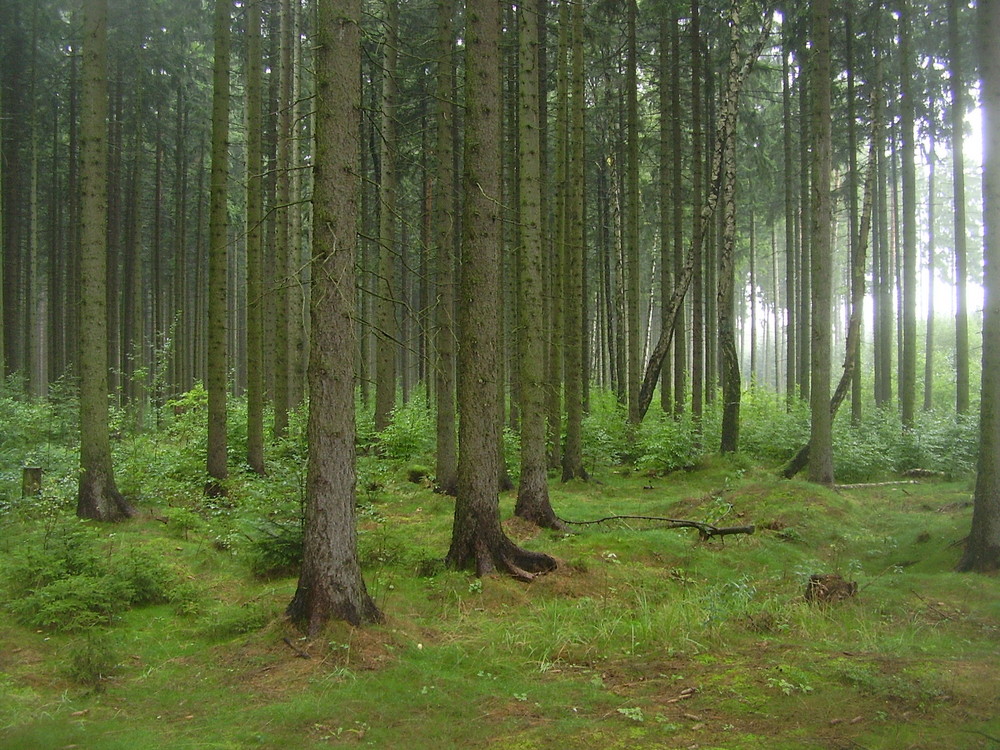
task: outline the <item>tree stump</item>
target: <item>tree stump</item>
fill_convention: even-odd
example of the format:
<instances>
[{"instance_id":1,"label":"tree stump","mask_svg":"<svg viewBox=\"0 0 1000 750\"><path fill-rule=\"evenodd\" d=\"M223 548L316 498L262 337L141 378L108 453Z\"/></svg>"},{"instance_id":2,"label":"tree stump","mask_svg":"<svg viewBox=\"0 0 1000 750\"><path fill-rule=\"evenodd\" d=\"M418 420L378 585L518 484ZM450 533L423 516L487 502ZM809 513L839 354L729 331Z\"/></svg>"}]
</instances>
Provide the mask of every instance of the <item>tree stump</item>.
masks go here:
<instances>
[{"instance_id":1,"label":"tree stump","mask_svg":"<svg viewBox=\"0 0 1000 750\"><path fill-rule=\"evenodd\" d=\"M22 498L34 497L41 494L42 482L42 467L32 466L31 467L25 466L22 471Z\"/></svg>"},{"instance_id":2,"label":"tree stump","mask_svg":"<svg viewBox=\"0 0 1000 750\"><path fill-rule=\"evenodd\" d=\"M853 581L848 581L838 574L811 575L805 593L805 599L810 602L831 603L841 601L855 596L858 590L857 583Z\"/></svg>"}]
</instances>

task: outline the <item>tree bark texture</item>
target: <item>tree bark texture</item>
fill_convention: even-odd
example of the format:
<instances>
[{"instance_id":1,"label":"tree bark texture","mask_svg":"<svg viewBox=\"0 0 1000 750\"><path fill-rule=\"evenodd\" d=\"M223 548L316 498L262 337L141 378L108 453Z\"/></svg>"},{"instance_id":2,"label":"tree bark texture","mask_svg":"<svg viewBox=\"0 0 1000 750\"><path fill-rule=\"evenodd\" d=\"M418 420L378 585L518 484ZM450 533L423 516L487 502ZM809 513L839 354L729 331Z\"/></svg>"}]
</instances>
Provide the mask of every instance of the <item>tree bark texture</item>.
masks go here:
<instances>
[{"instance_id":1,"label":"tree bark texture","mask_svg":"<svg viewBox=\"0 0 1000 750\"><path fill-rule=\"evenodd\" d=\"M811 189L811 228L810 232L812 311L810 318L812 327L811 342L810 407L811 416L809 476L811 481L823 484L833 484L832 420L830 410L832 295L832 269L831 146L832 134L831 89L830 0L815 0L812 4L812 37L810 91L812 96L811 127L812 140Z\"/></svg>"},{"instance_id":2,"label":"tree bark texture","mask_svg":"<svg viewBox=\"0 0 1000 750\"><path fill-rule=\"evenodd\" d=\"M397 375L396 360L399 337L397 320L395 270L399 249L396 242L397 212L397 134L396 119L398 42L399 0L385 0L385 38L383 44L383 62L380 171L379 180L380 210L379 215L378 270L376 274L376 384L375 429L381 431L388 427L395 404Z\"/></svg>"},{"instance_id":3,"label":"tree bark texture","mask_svg":"<svg viewBox=\"0 0 1000 750\"><path fill-rule=\"evenodd\" d=\"M80 149L81 163L81 295L80 388L81 466L78 490L77 516L102 521L119 521L136 513L117 490L113 474L108 419L106 262L107 258L107 63L107 0L88 0L84 5L81 129Z\"/></svg>"},{"instance_id":4,"label":"tree bark texture","mask_svg":"<svg viewBox=\"0 0 1000 750\"><path fill-rule=\"evenodd\" d=\"M436 483L440 492L455 495L457 480L457 452L455 386L455 326L454 315L455 293L455 232L453 152L452 143L456 123L453 96L453 20L457 0L440 0L438 8L438 58L436 82L436 173L433 205L434 221L436 304L435 359L436 446Z\"/></svg>"},{"instance_id":5,"label":"tree bark texture","mask_svg":"<svg viewBox=\"0 0 1000 750\"><path fill-rule=\"evenodd\" d=\"M230 28L231 0L216 0L214 33L215 45L213 76L212 141L210 191L210 249L209 253L207 369L206 388L208 392L208 442L207 469L209 478L208 494L225 493L221 483L227 478L227 429L226 420L228 355L227 351L228 257L228 229L227 206Z\"/></svg>"},{"instance_id":6,"label":"tree bark texture","mask_svg":"<svg viewBox=\"0 0 1000 750\"><path fill-rule=\"evenodd\" d=\"M563 528L549 501L545 426L544 331L538 323L543 313L542 281L543 275L539 117L539 35L535 8L520 7L518 11L519 69L519 177L520 246L518 287L519 353L521 464L515 515L543 527Z\"/></svg>"},{"instance_id":7,"label":"tree bark texture","mask_svg":"<svg viewBox=\"0 0 1000 750\"><path fill-rule=\"evenodd\" d=\"M360 0L318 0L318 26L316 30L316 159L314 163L312 293L310 308L312 332L308 373L310 396L308 424L309 456L307 470L303 561L296 592L286 612L291 620L305 626L309 635L316 635L329 619L340 619L356 625L378 621L382 617L366 590L356 553L355 482L354 358L343 355L356 347L354 261L357 247L359 126L360 118Z\"/></svg>"},{"instance_id":8,"label":"tree bark texture","mask_svg":"<svg viewBox=\"0 0 1000 750\"><path fill-rule=\"evenodd\" d=\"M501 236L500 175L500 126L501 88L499 64L500 6L495 0L468 0L466 7L467 68L463 210L462 274L459 289L459 323L462 333L459 350L459 450L458 487L451 543L446 562L453 569L473 569L478 576L500 571L525 579L556 566L551 556L522 550L505 535L500 524L497 481L500 432L497 380L499 369L500 240Z\"/></svg>"},{"instance_id":9,"label":"tree bark texture","mask_svg":"<svg viewBox=\"0 0 1000 750\"><path fill-rule=\"evenodd\" d=\"M1000 47L996 46L995 34L1000 25L1000 0L981 0L978 7L980 68L982 80L982 94L984 165L984 235L985 289L979 456L971 530L957 570L985 572L1000 569Z\"/></svg>"}]
</instances>

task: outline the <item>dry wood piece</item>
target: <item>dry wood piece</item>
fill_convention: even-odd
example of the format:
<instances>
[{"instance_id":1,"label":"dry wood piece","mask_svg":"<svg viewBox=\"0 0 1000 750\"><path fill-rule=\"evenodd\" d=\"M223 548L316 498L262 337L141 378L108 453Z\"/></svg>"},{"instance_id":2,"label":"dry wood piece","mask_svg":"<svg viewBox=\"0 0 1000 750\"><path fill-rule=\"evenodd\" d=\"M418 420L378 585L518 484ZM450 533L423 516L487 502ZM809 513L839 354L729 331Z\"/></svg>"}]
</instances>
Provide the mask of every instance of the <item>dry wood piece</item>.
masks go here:
<instances>
[{"instance_id":1,"label":"dry wood piece","mask_svg":"<svg viewBox=\"0 0 1000 750\"><path fill-rule=\"evenodd\" d=\"M845 600L856 595L858 588L856 582L846 580L838 574L811 575L804 594L807 601L829 603Z\"/></svg>"},{"instance_id":2,"label":"dry wood piece","mask_svg":"<svg viewBox=\"0 0 1000 750\"><path fill-rule=\"evenodd\" d=\"M693 528L697 529L702 540L707 540L713 537L737 534L753 534L756 526L752 525L729 527L718 527L711 524L694 521L654 516L632 515L615 515L593 520L581 521L572 521L564 519L559 519L563 524L578 525L593 525L615 520L638 520L662 522L667 524L667 528Z\"/></svg>"}]
</instances>

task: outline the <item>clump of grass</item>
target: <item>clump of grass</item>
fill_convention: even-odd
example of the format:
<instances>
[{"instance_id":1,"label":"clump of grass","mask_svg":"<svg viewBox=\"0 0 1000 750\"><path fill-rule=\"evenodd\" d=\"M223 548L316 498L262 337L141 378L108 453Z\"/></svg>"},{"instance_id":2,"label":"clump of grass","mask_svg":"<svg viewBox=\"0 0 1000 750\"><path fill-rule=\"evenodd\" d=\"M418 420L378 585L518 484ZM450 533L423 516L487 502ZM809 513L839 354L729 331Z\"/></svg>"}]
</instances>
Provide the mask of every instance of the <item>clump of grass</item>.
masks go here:
<instances>
[{"instance_id":1,"label":"clump of grass","mask_svg":"<svg viewBox=\"0 0 1000 750\"><path fill-rule=\"evenodd\" d=\"M119 660L112 638L104 630L91 630L72 642L67 649L64 668L66 676L78 685L98 691L103 690L105 684L118 668Z\"/></svg>"}]
</instances>

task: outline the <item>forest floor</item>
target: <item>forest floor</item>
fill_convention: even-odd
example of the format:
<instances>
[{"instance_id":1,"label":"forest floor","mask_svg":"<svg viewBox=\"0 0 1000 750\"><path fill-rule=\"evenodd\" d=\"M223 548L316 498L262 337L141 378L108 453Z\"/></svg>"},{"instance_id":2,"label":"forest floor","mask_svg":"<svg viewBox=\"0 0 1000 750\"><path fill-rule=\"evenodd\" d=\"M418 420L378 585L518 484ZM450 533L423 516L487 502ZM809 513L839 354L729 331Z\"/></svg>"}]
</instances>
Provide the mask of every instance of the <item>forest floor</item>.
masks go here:
<instances>
[{"instance_id":1,"label":"forest floor","mask_svg":"<svg viewBox=\"0 0 1000 750\"><path fill-rule=\"evenodd\" d=\"M403 470L364 497L359 545L369 588L385 615L385 623L362 629L332 624L320 639L305 639L281 617L297 583L294 575L257 579L212 522L185 522L176 498L143 505L143 516L121 526L96 528L104 550L144 549L182 578L190 595L179 601L129 608L110 625L73 630L27 626L5 607L0 613L0 748L404 748L845 748L1000 748L1000 578L952 572L971 519L970 485L936 480L829 491L736 462L713 459L693 470L652 478L622 471L588 483L552 484L552 501L559 515L575 522L618 514L681 518L725 526L755 524L757 533L702 541L694 529L669 529L660 521L621 520L574 528L571 534L540 531L510 517L514 497L502 495L501 510L508 533L525 546L557 556L559 569L528 584L443 570L453 501L407 481ZM0 573L9 573L13 561L52 519L21 516L0 540ZM806 584L812 574L837 574L857 583L857 594L825 604L805 600Z\"/></svg>"}]
</instances>

